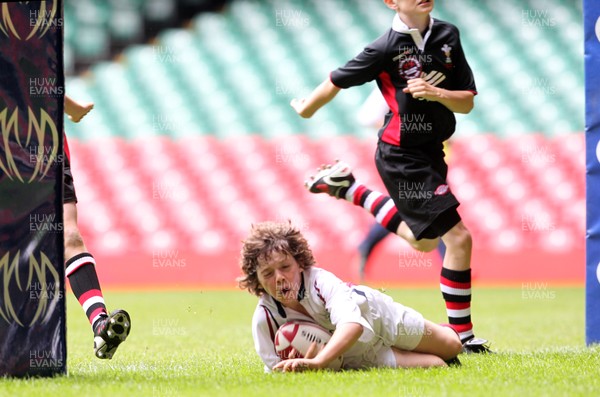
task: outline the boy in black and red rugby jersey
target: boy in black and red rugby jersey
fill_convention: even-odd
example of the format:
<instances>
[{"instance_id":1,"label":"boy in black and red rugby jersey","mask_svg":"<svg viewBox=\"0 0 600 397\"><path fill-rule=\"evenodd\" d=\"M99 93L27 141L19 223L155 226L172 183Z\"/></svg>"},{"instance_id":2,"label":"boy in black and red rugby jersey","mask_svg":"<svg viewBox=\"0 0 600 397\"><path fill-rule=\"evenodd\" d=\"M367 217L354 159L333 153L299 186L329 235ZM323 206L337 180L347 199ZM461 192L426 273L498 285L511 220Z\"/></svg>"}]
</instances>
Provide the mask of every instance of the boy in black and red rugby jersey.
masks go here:
<instances>
[{"instance_id":1,"label":"boy in black and red rugby jersey","mask_svg":"<svg viewBox=\"0 0 600 397\"><path fill-rule=\"evenodd\" d=\"M431 18L434 0L384 0L385 5L396 12L391 28L345 65L335 71L305 99L293 99L291 105L300 116L307 118L335 97L340 90L375 80L390 109L380 133L375 159L377 168L390 197L374 192L354 180L350 167L343 163L323 167L306 185L312 193L324 192L338 198L342 197L369 210L381 224L407 241L417 250L430 251L436 248L440 237L448 248L444 257L440 284L447 310L450 325L459 333L465 352L489 352L486 340L474 338L470 307L471 295L471 273L470 269L472 238L457 211L459 203L446 184L447 166L444 160L443 142L454 133L456 124L454 113L469 113L473 107L476 88L472 72L463 53L458 30L453 24Z\"/></svg>"},{"instance_id":2,"label":"boy in black and red rugby jersey","mask_svg":"<svg viewBox=\"0 0 600 397\"><path fill-rule=\"evenodd\" d=\"M111 359L120 343L126 339L130 331L131 321L128 313L123 310L116 310L109 314L106 309L95 266L96 262L93 256L88 252L78 228L77 219L77 200L69 161L70 155L65 134L64 139L65 154L63 167L64 179L64 195L63 199L64 217L65 273L69 280L71 288L91 323L94 334L94 351L96 356L101 359ZM93 104L81 104L65 95L65 112L71 121L78 122L93 108Z\"/></svg>"}]
</instances>

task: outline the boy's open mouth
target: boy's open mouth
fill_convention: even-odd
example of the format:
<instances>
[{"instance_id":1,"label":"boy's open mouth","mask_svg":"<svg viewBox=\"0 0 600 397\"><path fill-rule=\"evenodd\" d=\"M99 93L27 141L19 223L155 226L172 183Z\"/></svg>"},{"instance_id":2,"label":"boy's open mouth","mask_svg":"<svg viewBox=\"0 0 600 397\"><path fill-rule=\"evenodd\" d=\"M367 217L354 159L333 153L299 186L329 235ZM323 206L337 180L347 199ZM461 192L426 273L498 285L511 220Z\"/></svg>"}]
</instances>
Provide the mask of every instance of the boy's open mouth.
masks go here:
<instances>
[{"instance_id":1,"label":"boy's open mouth","mask_svg":"<svg viewBox=\"0 0 600 397\"><path fill-rule=\"evenodd\" d=\"M281 296L286 297L291 290L291 288L289 287L285 287L283 286L279 288L279 292Z\"/></svg>"}]
</instances>

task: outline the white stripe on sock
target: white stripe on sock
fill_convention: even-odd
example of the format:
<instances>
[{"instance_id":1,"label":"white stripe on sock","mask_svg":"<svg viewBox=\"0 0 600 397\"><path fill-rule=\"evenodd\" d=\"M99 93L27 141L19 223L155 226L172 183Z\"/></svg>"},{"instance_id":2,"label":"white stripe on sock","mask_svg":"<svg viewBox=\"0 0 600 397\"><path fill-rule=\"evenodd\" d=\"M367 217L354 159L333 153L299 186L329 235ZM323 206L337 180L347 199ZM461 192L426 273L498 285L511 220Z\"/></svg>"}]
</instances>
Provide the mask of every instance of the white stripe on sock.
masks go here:
<instances>
[{"instance_id":1,"label":"white stripe on sock","mask_svg":"<svg viewBox=\"0 0 600 397\"><path fill-rule=\"evenodd\" d=\"M346 200L351 202L355 201L353 199L355 191L356 191L361 184L358 180L355 180L355 181L348 189L346 193L345 198Z\"/></svg>"},{"instance_id":2,"label":"white stripe on sock","mask_svg":"<svg viewBox=\"0 0 600 397\"><path fill-rule=\"evenodd\" d=\"M382 194L378 192L371 192L367 197L363 205L364 208L369 211L372 212L372 208L373 204L376 200L382 196Z\"/></svg>"},{"instance_id":3,"label":"white stripe on sock","mask_svg":"<svg viewBox=\"0 0 600 397\"><path fill-rule=\"evenodd\" d=\"M471 312L470 308L466 308L468 309L461 309L457 310L453 309L446 309L447 311L447 316L450 317L457 318L466 317L471 315Z\"/></svg>"},{"instance_id":4,"label":"white stripe on sock","mask_svg":"<svg viewBox=\"0 0 600 397\"><path fill-rule=\"evenodd\" d=\"M387 215L395 206L393 200L389 199L383 206L376 215L375 218L378 223L381 224L383 220Z\"/></svg>"},{"instance_id":5,"label":"white stripe on sock","mask_svg":"<svg viewBox=\"0 0 600 397\"><path fill-rule=\"evenodd\" d=\"M69 276L77 270L78 268L87 263L91 263L94 265L96 264L94 258L90 255L86 255L72 262L66 269L66 276Z\"/></svg>"},{"instance_id":6,"label":"white stripe on sock","mask_svg":"<svg viewBox=\"0 0 600 397\"><path fill-rule=\"evenodd\" d=\"M471 295L471 288L465 289L463 289L453 288L443 284L440 284L440 288L443 293L454 295L463 296Z\"/></svg>"},{"instance_id":7,"label":"white stripe on sock","mask_svg":"<svg viewBox=\"0 0 600 397\"><path fill-rule=\"evenodd\" d=\"M99 296L93 296L85 301L82 305L84 312L88 312L87 311L93 304L100 303L104 304L105 303L103 297Z\"/></svg>"},{"instance_id":8,"label":"white stripe on sock","mask_svg":"<svg viewBox=\"0 0 600 397\"><path fill-rule=\"evenodd\" d=\"M462 341L468 338L474 337L474 334L472 330L468 330L470 331L460 332L459 333L459 337L461 340Z\"/></svg>"}]
</instances>

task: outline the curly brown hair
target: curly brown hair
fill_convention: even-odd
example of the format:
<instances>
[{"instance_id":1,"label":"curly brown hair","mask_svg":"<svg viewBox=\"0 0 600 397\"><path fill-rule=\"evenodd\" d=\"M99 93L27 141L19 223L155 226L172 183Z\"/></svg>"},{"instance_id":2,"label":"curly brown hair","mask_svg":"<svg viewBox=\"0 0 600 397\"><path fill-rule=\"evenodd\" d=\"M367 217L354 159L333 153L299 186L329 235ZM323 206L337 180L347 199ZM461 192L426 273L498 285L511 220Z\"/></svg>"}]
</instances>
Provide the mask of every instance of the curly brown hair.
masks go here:
<instances>
[{"instance_id":1,"label":"curly brown hair","mask_svg":"<svg viewBox=\"0 0 600 397\"><path fill-rule=\"evenodd\" d=\"M257 296L261 296L265 291L258 281L257 269L259 265L259 259L267 259L275 252L289 254L296 260L302 270L308 268L315 264L315 260L312 252L308 245L308 243L301 233L299 229L292 225L291 220L286 223L264 222L253 225L250 234L243 242L241 253L240 266L244 275L237 278L238 284L241 289L246 289Z\"/></svg>"}]
</instances>

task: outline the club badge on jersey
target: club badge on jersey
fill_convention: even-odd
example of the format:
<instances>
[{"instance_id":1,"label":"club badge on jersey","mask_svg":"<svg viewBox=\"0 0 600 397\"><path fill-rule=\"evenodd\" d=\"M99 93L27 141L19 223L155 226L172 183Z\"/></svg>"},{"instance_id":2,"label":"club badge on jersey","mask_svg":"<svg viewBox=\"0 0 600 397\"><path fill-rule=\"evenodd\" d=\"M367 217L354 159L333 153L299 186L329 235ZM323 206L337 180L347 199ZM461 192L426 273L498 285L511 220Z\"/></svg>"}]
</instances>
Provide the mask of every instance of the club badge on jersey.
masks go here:
<instances>
[{"instance_id":1,"label":"club badge on jersey","mask_svg":"<svg viewBox=\"0 0 600 397\"><path fill-rule=\"evenodd\" d=\"M451 69L453 66L451 56L452 47L447 44L444 44L441 49L444 53L446 58L445 59L445 65L444 65L447 69Z\"/></svg>"}]
</instances>

